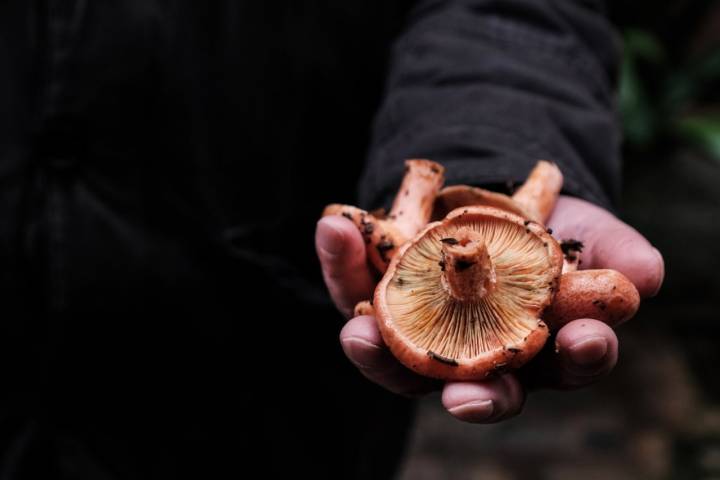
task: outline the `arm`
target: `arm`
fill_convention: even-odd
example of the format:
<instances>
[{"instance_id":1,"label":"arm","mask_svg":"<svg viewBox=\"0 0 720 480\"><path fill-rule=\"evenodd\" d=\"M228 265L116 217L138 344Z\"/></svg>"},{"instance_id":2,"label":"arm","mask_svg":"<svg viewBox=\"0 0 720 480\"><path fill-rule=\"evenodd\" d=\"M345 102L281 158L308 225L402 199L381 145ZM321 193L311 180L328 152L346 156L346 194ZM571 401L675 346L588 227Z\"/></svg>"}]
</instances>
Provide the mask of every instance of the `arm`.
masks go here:
<instances>
[{"instance_id":1,"label":"arm","mask_svg":"<svg viewBox=\"0 0 720 480\"><path fill-rule=\"evenodd\" d=\"M408 26L394 46L385 99L376 120L367 167L360 186L361 204L372 209L388 202L400 182L404 158L430 158L446 166L447 184L460 183L482 185L521 182L538 159L549 159L558 163L565 176L565 191L608 208L616 198L620 180L619 127L615 114L613 84L617 67L617 51L614 33L601 11L600 2L568 0L427 0L419 2L408 20Z\"/></svg>"},{"instance_id":2,"label":"arm","mask_svg":"<svg viewBox=\"0 0 720 480\"><path fill-rule=\"evenodd\" d=\"M662 257L643 236L607 211L616 198L619 184L619 129L613 108L613 81L616 64L616 49L613 35L596 2L583 1L457 0L420 1L395 48L385 100L377 117L368 164L360 186L363 207L388 206L400 182L404 158L427 157L446 165L448 184L504 184L507 180L522 181L537 159L556 160L566 177L565 192L581 198L561 197L548 224L559 238L579 238L584 241L583 268L615 268L634 282L643 297L653 296L662 284L664 270ZM452 382L442 385L409 372L390 355L371 316L351 318L340 335L344 351L366 377L392 391L403 394L415 394L442 387L444 405L453 416L466 421L493 422L508 418L520 412L527 391L537 387L574 388L589 385L611 371L617 360L619 342L612 328L595 319L584 318L553 326L555 341L549 340L547 349L523 369L486 382ZM331 295L342 312L351 312L355 302L369 298L375 281L366 267L363 241L352 222L340 217L327 217L319 222L316 237L317 250Z\"/></svg>"}]
</instances>

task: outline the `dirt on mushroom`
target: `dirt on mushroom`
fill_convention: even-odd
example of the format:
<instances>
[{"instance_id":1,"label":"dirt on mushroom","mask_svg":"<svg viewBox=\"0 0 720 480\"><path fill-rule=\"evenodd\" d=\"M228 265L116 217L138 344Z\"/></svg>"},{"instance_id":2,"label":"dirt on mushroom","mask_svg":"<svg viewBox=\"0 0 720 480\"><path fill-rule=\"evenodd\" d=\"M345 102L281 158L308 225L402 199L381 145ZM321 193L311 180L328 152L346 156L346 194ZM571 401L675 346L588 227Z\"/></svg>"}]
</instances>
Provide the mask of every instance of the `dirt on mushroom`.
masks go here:
<instances>
[{"instance_id":1,"label":"dirt on mushroom","mask_svg":"<svg viewBox=\"0 0 720 480\"><path fill-rule=\"evenodd\" d=\"M540 317L546 306L550 304L563 262L561 249L540 224L525 225L525 218L491 207L475 206L456 210L443 220L432 224L400 250L375 291L374 306L381 333L394 355L417 372L430 377L460 380L484 378L503 369L516 368L526 362L541 349L548 336L548 329ZM439 357L450 361L437 361Z\"/></svg>"},{"instance_id":2,"label":"dirt on mushroom","mask_svg":"<svg viewBox=\"0 0 720 480\"><path fill-rule=\"evenodd\" d=\"M544 225L552 212L562 186L562 174L556 163L539 161L525 182L510 196L465 185L442 188L444 168L428 160L408 160L406 164L406 173L390 214L383 218L352 206L330 205L323 215L340 214L353 221L366 240L369 261L383 276L376 288L373 300L359 303L355 309L355 315L375 315L384 340L394 355L407 367L423 375L446 380L478 380L520 367L536 355L550 336L545 319L557 328L572 319L586 317L602 320L613 326L632 317L639 307L639 294L633 284L621 273L611 270L577 270L581 262L582 239L570 239L561 244Z\"/></svg>"},{"instance_id":3,"label":"dirt on mushroom","mask_svg":"<svg viewBox=\"0 0 720 480\"><path fill-rule=\"evenodd\" d=\"M353 206L338 204L327 205L322 216L340 215L352 221L358 228L368 246L368 256L371 263L378 272L384 273L390 261L399 247L423 228L430 220L436 196L444 181L444 168L439 164L425 159L414 159L405 161L405 175L389 215L384 215L384 211L369 212Z\"/></svg>"}]
</instances>

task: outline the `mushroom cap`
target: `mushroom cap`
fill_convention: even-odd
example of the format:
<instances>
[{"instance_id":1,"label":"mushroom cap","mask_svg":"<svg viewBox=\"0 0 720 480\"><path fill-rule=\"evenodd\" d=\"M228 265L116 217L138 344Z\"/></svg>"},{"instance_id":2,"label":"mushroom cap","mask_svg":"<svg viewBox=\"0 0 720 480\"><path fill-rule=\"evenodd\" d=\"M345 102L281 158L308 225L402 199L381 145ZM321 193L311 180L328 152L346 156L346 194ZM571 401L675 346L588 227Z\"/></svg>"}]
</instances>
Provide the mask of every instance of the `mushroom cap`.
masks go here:
<instances>
[{"instance_id":1,"label":"mushroom cap","mask_svg":"<svg viewBox=\"0 0 720 480\"><path fill-rule=\"evenodd\" d=\"M443 221L431 223L413 239L401 247L375 291L374 304L381 334L394 355L407 367L422 375L448 380L478 380L509 369L517 368L531 359L543 346L549 334L547 327L540 319L544 309L552 302L558 283L563 263L563 255L559 245L541 225L509 212L485 205L455 209ZM444 285L442 257L443 239L453 238L460 230L468 228L479 233L485 243L495 274L495 285L486 295L473 301L460 301L453 297Z\"/></svg>"},{"instance_id":2,"label":"mushroom cap","mask_svg":"<svg viewBox=\"0 0 720 480\"><path fill-rule=\"evenodd\" d=\"M465 185L454 185L443 188L436 197L431 218L433 220L440 220L446 217L447 214L455 209L467 206L487 206L494 207L514 213L527 218L531 218L527 212L516 202L509 196L504 194L491 191L477 187Z\"/></svg>"}]
</instances>

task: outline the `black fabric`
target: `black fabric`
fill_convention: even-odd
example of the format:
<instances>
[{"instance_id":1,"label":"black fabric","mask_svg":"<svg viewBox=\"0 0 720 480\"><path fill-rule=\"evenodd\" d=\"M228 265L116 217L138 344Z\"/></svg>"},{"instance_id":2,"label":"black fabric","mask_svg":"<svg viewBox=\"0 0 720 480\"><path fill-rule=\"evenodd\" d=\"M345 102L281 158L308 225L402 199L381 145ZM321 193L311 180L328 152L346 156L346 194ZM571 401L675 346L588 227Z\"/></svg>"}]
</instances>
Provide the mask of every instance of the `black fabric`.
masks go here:
<instances>
[{"instance_id":1,"label":"black fabric","mask_svg":"<svg viewBox=\"0 0 720 480\"><path fill-rule=\"evenodd\" d=\"M260 477L289 475L338 478L389 478L398 464L413 404L367 383L342 355L336 338L342 323L324 292L312 245L313 226L325 203L357 201L354 190L366 157L372 117L382 102L360 191L364 204L378 206L396 188L404 157L427 156L448 164L450 182L482 183L522 179L537 157L553 158L566 170L569 191L604 204L615 195L617 178L617 136L612 116L612 80L615 51L610 31L593 2L446 1L438 2L334 1L306 2L142 0L6 0L0 3L0 364L3 392L0 398L0 479L244 478L250 470ZM389 46L401 31L393 51L388 75Z\"/></svg>"},{"instance_id":2,"label":"black fabric","mask_svg":"<svg viewBox=\"0 0 720 480\"><path fill-rule=\"evenodd\" d=\"M366 206L388 205L403 171L402 158L430 158L446 165L448 182L483 185L521 182L538 159L554 160L564 172L566 192L609 207L617 200L620 170L620 134L614 106L614 82L617 74L618 54L614 32L602 13L602 2L502 0L424 0L412 12L407 28L395 44L386 95L375 123L373 142L363 180L362 199Z\"/></svg>"}]
</instances>

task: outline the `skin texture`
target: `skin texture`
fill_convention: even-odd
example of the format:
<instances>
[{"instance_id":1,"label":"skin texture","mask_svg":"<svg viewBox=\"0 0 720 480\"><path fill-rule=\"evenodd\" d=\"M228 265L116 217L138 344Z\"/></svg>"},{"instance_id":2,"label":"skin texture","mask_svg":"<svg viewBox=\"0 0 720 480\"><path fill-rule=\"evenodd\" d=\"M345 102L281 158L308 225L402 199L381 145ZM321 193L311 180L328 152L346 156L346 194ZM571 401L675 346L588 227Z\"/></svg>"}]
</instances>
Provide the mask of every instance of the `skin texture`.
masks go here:
<instances>
[{"instance_id":1,"label":"skin texture","mask_svg":"<svg viewBox=\"0 0 720 480\"><path fill-rule=\"evenodd\" d=\"M527 391L538 388L572 389L590 385L611 371L618 358L618 340L613 330L603 322L590 318L573 319L562 326L550 323L549 327L555 335L555 341L550 340L547 348L527 366L516 372L505 374L495 379L479 382L441 382L422 377L409 371L394 358L383 342L373 316L359 316L349 320L341 331L340 340L346 354L364 376L392 392L405 395L416 395L441 389L443 404L450 414L463 421L479 423L492 423L513 417L521 411ZM581 269L613 268L624 274L637 288L642 298L654 296L661 287L664 275L663 257L642 235L603 209L582 200L561 196L548 223L557 239L572 238L581 239L584 244ZM365 247L362 237L353 223L343 217L331 216L320 220L316 233L316 247L325 280L335 304L349 319L356 303L371 297L375 283L366 262Z\"/></svg>"}]
</instances>

